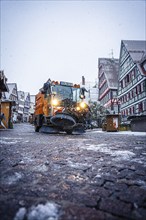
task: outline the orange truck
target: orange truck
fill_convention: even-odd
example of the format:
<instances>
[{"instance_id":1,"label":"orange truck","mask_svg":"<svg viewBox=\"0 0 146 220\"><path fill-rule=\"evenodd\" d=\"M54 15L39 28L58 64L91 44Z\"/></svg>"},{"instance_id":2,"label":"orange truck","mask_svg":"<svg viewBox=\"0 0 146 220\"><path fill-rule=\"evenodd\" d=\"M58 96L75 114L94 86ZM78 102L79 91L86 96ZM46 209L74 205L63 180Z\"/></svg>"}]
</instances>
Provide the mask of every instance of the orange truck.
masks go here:
<instances>
[{"instance_id":1,"label":"orange truck","mask_svg":"<svg viewBox=\"0 0 146 220\"><path fill-rule=\"evenodd\" d=\"M68 134L77 133L81 133L85 132L90 116L90 110L88 104L86 104L84 100L85 98L85 92L87 92L85 88L80 88L80 85L61 81L62 82L55 81L51 81L50 79L45 83L44 83L43 87L36 96L35 103L34 123L36 132L57 133L61 132L65 132Z\"/></svg>"}]
</instances>

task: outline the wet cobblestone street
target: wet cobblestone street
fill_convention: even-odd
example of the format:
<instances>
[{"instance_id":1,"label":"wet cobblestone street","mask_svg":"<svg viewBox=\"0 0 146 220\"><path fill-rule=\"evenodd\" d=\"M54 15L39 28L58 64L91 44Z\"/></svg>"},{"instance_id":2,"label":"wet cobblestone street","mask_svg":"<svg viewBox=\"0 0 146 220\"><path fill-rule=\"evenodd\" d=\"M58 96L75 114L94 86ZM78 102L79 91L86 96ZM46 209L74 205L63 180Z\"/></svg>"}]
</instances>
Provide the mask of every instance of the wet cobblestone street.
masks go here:
<instances>
[{"instance_id":1,"label":"wet cobblestone street","mask_svg":"<svg viewBox=\"0 0 146 220\"><path fill-rule=\"evenodd\" d=\"M5 220L99 220L142 219L146 219L146 137L144 133L120 132L103 132L99 130L91 130L84 134L80 135L71 135L63 134L52 135L41 133L35 133L32 125L28 124L15 124L13 130L0 130L0 219Z\"/></svg>"}]
</instances>

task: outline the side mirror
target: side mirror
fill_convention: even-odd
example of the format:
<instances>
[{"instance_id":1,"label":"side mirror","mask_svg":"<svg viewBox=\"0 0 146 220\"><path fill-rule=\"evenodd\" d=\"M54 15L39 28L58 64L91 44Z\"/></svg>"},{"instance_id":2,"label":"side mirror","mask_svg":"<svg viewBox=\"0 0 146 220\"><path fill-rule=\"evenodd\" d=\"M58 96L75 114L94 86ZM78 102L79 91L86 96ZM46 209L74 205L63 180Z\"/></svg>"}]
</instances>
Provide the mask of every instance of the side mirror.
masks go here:
<instances>
[{"instance_id":1,"label":"side mirror","mask_svg":"<svg viewBox=\"0 0 146 220\"><path fill-rule=\"evenodd\" d=\"M79 95L80 99L85 99L85 95L81 94L80 93L80 97Z\"/></svg>"},{"instance_id":2,"label":"side mirror","mask_svg":"<svg viewBox=\"0 0 146 220\"><path fill-rule=\"evenodd\" d=\"M38 91L42 94L45 94L45 92L43 88L42 88Z\"/></svg>"},{"instance_id":3,"label":"side mirror","mask_svg":"<svg viewBox=\"0 0 146 220\"><path fill-rule=\"evenodd\" d=\"M57 93L54 91L52 91L52 95L55 96Z\"/></svg>"},{"instance_id":4,"label":"side mirror","mask_svg":"<svg viewBox=\"0 0 146 220\"><path fill-rule=\"evenodd\" d=\"M79 97L82 99L85 99L85 92L87 92L87 90L83 87L84 88L80 88L80 93Z\"/></svg>"}]
</instances>

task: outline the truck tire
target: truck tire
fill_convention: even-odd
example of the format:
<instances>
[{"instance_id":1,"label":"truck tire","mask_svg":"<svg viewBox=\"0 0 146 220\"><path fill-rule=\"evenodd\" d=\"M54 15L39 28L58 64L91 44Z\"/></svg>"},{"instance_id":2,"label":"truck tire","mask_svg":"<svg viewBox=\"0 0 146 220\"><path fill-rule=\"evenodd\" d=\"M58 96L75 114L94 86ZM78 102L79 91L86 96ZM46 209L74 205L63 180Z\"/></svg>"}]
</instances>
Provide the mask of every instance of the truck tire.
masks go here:
<instances>
[{"instance_id":1,"label":"truck tire","mask_svg":"<svg viewBox=\"0 0 146 220\"><path fill-rule=\"evenodd\" d=\"M40 127L39 126L35 126L35 132L39 132Z\"/></svg>"},{"instance_id":2,"label":"truck tire","mask_svg":"<svg viewBox=\"0 0 146 220\"><path fill-rule=\"evenodd\" d=\"M72 130L68 130L65 132L69 135L73 134L72 133Z\"/></svg>"},{"instance_id":3,"label":"truck tire","mask_svg":"<svg viewBox=\"0 0 146 220\"><path fill-rule=\"evenodd\" d=\"M34 120L35 132L39 132L40 127L41 129L43 118L44 117L40 114L41 115L36 115Z\"/></svg>"}]
</instances>

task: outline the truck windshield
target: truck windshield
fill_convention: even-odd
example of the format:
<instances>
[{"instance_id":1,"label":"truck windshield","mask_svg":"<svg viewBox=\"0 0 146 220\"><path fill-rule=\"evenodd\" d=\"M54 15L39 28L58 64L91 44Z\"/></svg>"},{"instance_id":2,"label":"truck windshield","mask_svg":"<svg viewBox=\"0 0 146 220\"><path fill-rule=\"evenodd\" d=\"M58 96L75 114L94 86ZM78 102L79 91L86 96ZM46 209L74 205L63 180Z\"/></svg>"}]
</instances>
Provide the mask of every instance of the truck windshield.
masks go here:
<instances>
[{"instance_id":1,"label":"truck windshield","mask_svg":"<svg viewBox=\"0 0 146 220\"><path fill-rule=\"evenodd\" d=\"M79 98L80 88L75 88L67 86L55 85L52 87L52 91L55 95L55 99L56 98L60 101L62 101L66 99L72 100L74 102L78 102L79 100Z\"/></svg>"}]
</instances>

